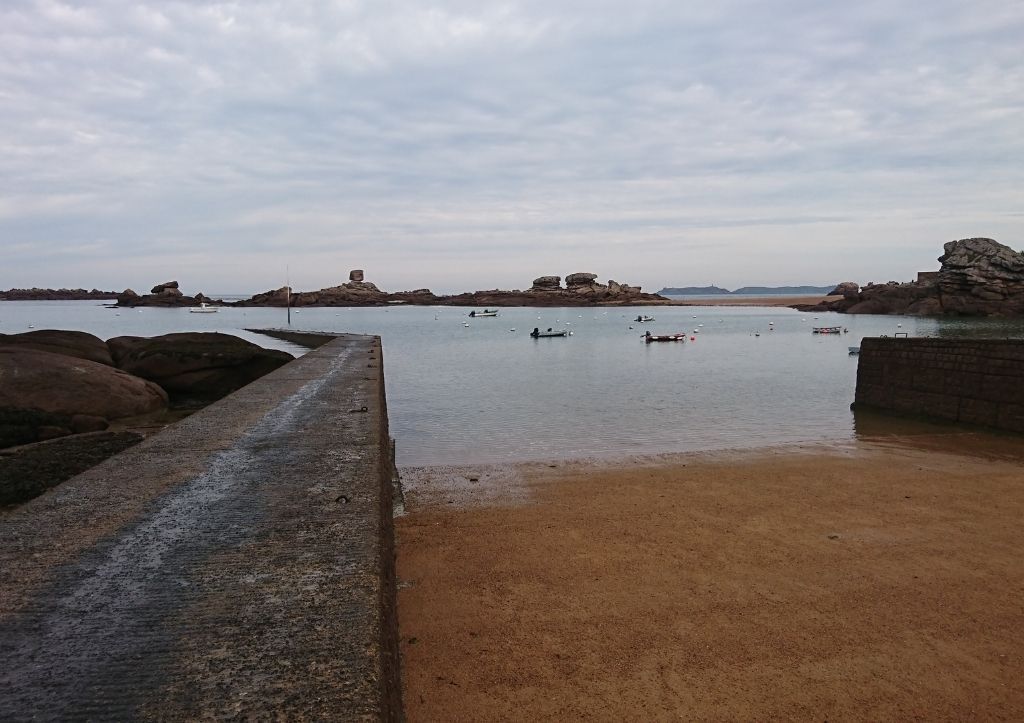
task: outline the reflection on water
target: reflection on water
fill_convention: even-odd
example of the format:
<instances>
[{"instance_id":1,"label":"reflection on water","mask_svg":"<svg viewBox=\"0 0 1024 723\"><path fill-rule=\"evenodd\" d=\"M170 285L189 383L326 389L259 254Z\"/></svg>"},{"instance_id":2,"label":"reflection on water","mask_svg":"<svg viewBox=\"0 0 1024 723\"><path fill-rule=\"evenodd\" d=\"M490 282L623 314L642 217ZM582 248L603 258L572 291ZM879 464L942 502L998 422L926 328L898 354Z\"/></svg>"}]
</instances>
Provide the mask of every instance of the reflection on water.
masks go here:
<instances>
[{"instance_id":1,"label":"reflection on water","mask_svg":"<svg viewBox=\"0 0 1024 723\"><path fill-rule=\"evenodd\" d=\"M401 465L459 464L723 449L829 439L853 439L863 425L849 409L854 393L857 359L846 351L866 336L888 335L1024 337L1024 321L978 321L803 313L783 308L709 307L646 307L563 309L507 308L492 318L468 319L469 308L400 306L384 308L305 308L292 311L292 329L380 334L383 344L389 415ZM215 314L189 314L187 309L110 310L94 302L0 302L0 333L17 333L32 327L78 329L106 338L124 334L149 336L176 331L225 331L269 347L300 351L287 343L241 331L247 327L283 327L284 309L224 308ZM649 330L654 334L687 333L687 343L643 344L642 333ZM573 330L571 337L534 340L527 336L533 327ZM831 336L812 335L811 326L845 326L849 333ZM640 314L656 317L652 323L635 323Z\"/></svg>"},{"instance_id":2,"label":"reflection on water","mask_svg":"<svg viewBox=\"0 0 1024 723\"><path fill-rule=\"evenodd\" d=\"M928 451L937 451L996 459L1024 461L1024 436L1017 434L944 421L928 421L918 418L901 416L874 410L854 409L854 428L857 439L869 442Z\"/></svg>"}]
</instances>

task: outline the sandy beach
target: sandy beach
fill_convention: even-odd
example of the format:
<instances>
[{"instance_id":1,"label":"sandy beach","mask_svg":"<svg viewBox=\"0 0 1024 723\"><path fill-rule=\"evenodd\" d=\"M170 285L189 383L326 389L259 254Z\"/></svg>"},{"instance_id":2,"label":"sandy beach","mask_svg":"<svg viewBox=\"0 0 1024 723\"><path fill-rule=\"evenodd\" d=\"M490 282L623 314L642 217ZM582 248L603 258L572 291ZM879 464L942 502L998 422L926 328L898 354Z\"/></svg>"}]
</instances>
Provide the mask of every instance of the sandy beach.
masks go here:
<instances>
[{"instance_id":1,"label":"sandy beach","mask_svg":"<svg viewBox=\"0 0 1024 723\"><path fill-rule=\"evenodd\" d=\"M488 467L406 470L406 515L397 519L399 607L405 705L409 721L777 719L813 720L1024 720L1024 567L1020 537L1024 508L1024 441L965 434L930 438L806 445L756 451Z\"/></svg>"}]
</instances>

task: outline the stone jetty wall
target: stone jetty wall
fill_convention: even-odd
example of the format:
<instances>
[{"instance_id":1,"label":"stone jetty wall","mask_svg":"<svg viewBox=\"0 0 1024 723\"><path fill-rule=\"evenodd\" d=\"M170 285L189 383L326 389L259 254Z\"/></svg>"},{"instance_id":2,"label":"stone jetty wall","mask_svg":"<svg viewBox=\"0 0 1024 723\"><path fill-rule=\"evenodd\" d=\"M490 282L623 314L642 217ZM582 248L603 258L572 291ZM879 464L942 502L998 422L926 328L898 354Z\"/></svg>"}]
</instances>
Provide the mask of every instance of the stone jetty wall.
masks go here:
<instances>
[{"instance_id":1,"label":"stone jetty wall","mask_svg":"<svg viewBox=\"0 0 1024 723\"><path fill-rule=\"evenodd\" d=\"M1024 432L1024 340L898 338L866 338L861 341L855 400L855 406L986 426L1016 432Z\"/></svg>"},{"instance_id":2,"label":"stone jetty wall","mask_svg":"<svg viewBox=\"0 0 1024 723\"><path fill-rule=\"evenodd\" d=\"M393 451L389 436L379 337L343 335L0 517L0 720L401 720L392 520Z\"/></svg>"}]
</instances>

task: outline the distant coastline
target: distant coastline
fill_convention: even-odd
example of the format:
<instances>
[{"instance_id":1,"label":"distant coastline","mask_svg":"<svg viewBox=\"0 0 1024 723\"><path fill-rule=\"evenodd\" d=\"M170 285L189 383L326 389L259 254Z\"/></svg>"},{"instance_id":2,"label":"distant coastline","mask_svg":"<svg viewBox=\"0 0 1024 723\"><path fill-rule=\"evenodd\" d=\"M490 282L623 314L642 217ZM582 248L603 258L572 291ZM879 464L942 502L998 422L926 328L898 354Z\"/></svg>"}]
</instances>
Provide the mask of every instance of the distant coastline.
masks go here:
<instances>
[{"instance_id":1,"label":"distant coastline","mask_svg":"<svg viewBox=\"0 0 1024 723\"><path fill-rule=\"evenodd\" d=\"M13 288L5 291L0 290L0 300L15 301L64 300L116 300L119 292L98 290L96 289L88 290L80 288L73 289Z\"/></svg>"},{"instance_id":2,"label":"distant coastline","mask_svg":"<svg viewBox=\"0 0 1024 723\"><path fill-rule=\"evenodd\" d=\"M747 286L731 291L727 289L715 286L699 287L665 287L656 293L666 296L698 296L727 295L770 296L777 295L800 296L826 295L836 288L836 284L824 286L784 286L778 287L756 286Z\"/></svg>"}]
</instances>

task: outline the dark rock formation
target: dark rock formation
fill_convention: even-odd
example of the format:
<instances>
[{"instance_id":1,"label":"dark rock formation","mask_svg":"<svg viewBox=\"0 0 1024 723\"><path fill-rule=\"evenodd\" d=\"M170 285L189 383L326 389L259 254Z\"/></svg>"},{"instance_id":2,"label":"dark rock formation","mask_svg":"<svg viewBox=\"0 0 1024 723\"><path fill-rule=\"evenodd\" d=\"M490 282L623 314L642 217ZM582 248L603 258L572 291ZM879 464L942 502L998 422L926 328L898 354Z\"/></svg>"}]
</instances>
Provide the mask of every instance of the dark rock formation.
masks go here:
<instances>
[{"instance_id":1,"label":"dark rock formation","mask_svg":"<svg viewBox=\"0 0 1024 723\"><path fill-rule=\"evenodd\" d=\"M525 291L496 289L445 296L437 296L428 289L390 293L382 291L372 283L362 280L362 271L356 269L350 273L350 282L312 292L291 292L290 299L291 306L380 306L388 304L443 305L454 306L541 306L644 303L668 301L662 296L641 293L640 288L609 281L607 285L596 283L596 274L586 273L572 274L566 278L567 286L562 288L560 276L543 276L535 279L531 288ZM286 306L287 288L255 295L248 300L237 302L238 306Z\"/></svg>"},{"instance_id":2,"label":"dark rock formation","mask_svg":"<svg viewBox=\"0 0 1024 723\"><path fill-rule=\"evenodd\" d=\"M40 288L22 289L12 289L5 291L0 291L0 300L17 301L48 300L109 300L117 298L117 292L111 291L102 291L95 289L90 290L80 289L44 289Z\"/></svg>"},{"instance_id":3,"label":"dark rock formation","mask_svg":"<svg viewBox=\"0 0 1024 723\"><path fill-rule=\"evenodd\" d=\"M0 387L0 448L38 441L101 427L106 421L145 414L164 409L168 401L166 393L157 385L101 363L50 352L8 346L0 348L0 377L4 382Z\"/></svg>"},{"instance_id":4,"label":"dark rock formation","mask_svg":"<svg viewBox=\"0 0 1024 723\"><path fill-rule=\"evenodd\" d=\"M38 496L48 489L82 472L107 458L132 446L143 439L142 435L128 431L116 432L100 431L45 441L4 450L0 455L0 505L18 504Z\"/></svg>"},{"instance_id":5,"label":"dark rock formation","mask_svg":"<svg viewBox=\"0 0 1024 723\"><path fill-rule=\"evenodd\" d=\"M190 307L209 302L220 304L225 302L210 299L200 292L193 296L188 296L180 292L178 281L169 281L153 287L150 294L139 295L131 289L127 289L117 296L117 305L131 307L147 306L154 307Z\"/></svg>"},{"instance_id":6,"label":"dark rock formation","mask_svg":"<svg viewBox=\"0 0 1024 723\"><path fill-rule=\"evenodd\" d=\"M46 329L10 335L0 334L0 347L14 347L49 352L92 361L110 366L114 365L108 348L105 342L99 338L86 332L65 330L52 330Z\"/></svg>"},{"instance_id":7,"label":"dark rock formation","mask_svg":"<svg viewBox=\"0 0 1024 723\"><path fill-rule=\"evenodd\" d=\"M151 290L151 294L159 294L182 295L179 289L179 283L176 281L170 281L154 286Z\"/></svg>"},{"instance_id":8,"label":"dark rock formation","mask_svg":"<svg viewBox=\"0 0 1024 723\"><path fill-rule=\"evenodd\" d=\"M222 333L177 333L150 338L122 336L110 339L108 345L115 363L119 369L157 384L177 403L187 400L201 399L210 400L220 398L294 359L291 355L282 351L265 349L242 339Z\"/></svg>"},{"instance_id":9,"label":"dark rock formation","mask_svg":"<svg viewBox=\"0 0 1024 723\"><path fill-rule=\"evenodd\" d=\"M354 282L360 282L364 281L364 271L360 269L350 270L349 281Z\"/></svg>"},{"instance_id":10,"label":"dark rock formation","mask_svg":"<svg viewBox=\"0 0 1024 723\"><path fill-rule=\"evenodd\" d=\"M802 305L794 307L806 311L834 311L846 313L927 315L1002 316L1024 316L1024 255L989 238L972 238L948 242L944 246L944 254L937 259L943 264L937 273L921 273L918 281L905 283L869 284L855 294L845 294L843 299L816 305Z\"/></svg>"},{"instance_id":11,"label":"dark rock formation","mask_svg":"<svg viewBox=\"0 0 1024 723\"><path fill-rule=\"evenodd\" d=\"M354 269L350 274L350 278L359 276L359 280L354 279L340 285L309 292L295 292L286 287L258 294L247 300L236 302L240 306L285 306L289 304L294 307L319 306L374 306L386 304L394 295L383 292L372 283L363 281L363 271Z\"/></svg>"}]
</instances>

